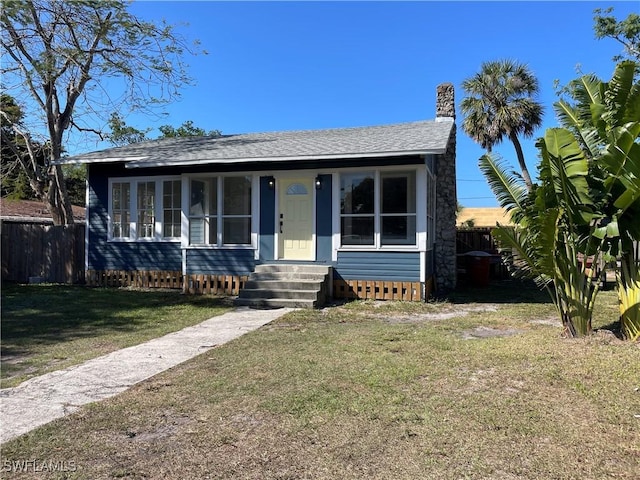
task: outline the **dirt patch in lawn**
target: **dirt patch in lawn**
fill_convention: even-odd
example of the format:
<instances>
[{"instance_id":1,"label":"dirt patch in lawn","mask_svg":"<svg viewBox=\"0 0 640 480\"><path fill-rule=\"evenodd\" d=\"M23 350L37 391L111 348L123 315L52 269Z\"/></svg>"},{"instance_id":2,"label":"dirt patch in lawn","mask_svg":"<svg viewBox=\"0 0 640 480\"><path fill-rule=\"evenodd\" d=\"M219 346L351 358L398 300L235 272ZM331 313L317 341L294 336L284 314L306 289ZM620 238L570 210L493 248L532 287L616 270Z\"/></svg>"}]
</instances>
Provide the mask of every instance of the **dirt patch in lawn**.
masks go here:
<instances>
[{"instance_id":1,"label":"dirt patch in lawn","mask_svg":"<svg viewBox=\"0 0 640 480\"><path fill-rule=\"evenodd\" d=\"M479 326L472 329L462 331L462 338L466 340L481 339L501 337L513 336L524 332L524 330L516 329L511 329L509 328L505 329L495 328L483 326Z\"/></svg>"},{"instance_id":2,"label":"dirt patch in lawn","mask_svg":"<svg viewBox=\"0 0 640 480\"><path fill-rule=\"evenodd\" d=\"M420 323L447 320L466 316L472 313L481 312L494 312L498 310L498 306L494 305L479 305L477 306L451 306L444 312L401 314L389 315L391 314L378 314L376 316L391 324L403 324Z\"/></svg>"}]
</instances>

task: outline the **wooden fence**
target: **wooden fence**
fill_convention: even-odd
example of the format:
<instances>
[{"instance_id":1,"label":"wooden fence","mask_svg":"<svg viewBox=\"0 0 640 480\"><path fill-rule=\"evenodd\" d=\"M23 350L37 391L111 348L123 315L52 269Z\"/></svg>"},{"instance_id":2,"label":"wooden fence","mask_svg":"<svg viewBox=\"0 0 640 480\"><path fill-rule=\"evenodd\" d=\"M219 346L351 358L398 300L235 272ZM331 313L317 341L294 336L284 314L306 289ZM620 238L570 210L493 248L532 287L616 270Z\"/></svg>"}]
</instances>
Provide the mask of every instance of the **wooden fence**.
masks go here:
<instances>
[{"instance_id":1,"label":"wooden fence","mask_svg":"<svg viewBox=\"0 0 640 480\"><path fill-rule=\"evenodd\" d=\"M86 283L88 286L107 287L126 287L149 288L183 289L183 278L181 272L177 271L143 271L105 270L88 270L86 276Z\"/></svg>"},{"instance_id":2,"label":"wooden fence","mask_svg":"<svg viewBox=\"0 0 640 480\"><path fill-rule=\"evenodd\" d=\"M456 235L456 246L458 254L463 254L472 251L482 251L493 254L498 254L498 248L490 232L491 228L479 227L478 228L464 229L458 229Z\"/></svg>"},{"instance_id":3,"label":"wooden fence","mask_svg":"<svg viewBox=\"0 0 640 480\"><path fill-rule=\"evenodd\" d=\"M491 256L489 259L489 280L502 280L510 277L508 270L499 253L498 246L491 234L491 228L487 227L478 227L467 229L458 229L456 235L458 281L458 285L468 284L473 282L469 275L470 271L473 267L469 264L470 260L465 254L478 251L489 253Z\"/></svg>"},{"instance_id":4,"label":"wooden fence","mask_svg":"<svg viewBox=\"0 0 640 480\"><path fill-rule=\"evenodd\" d=\"M180 289L190 294L237 295L247 280L247 276L230 275L198 274L183 276L180 271L150 271L89 270L85 279L88 286L109 287L161 288L170 289Z\"/></svg>"},{"instance_id":5,"label":"wooden fence","mask_svg":"<svg viewBox=\"0 0 640 480\"><path fill-rule=\"evenodd\" d=\"M334 279L333 284L333 296L336 298L359 299L392 300L419 301L422 299L422 290L420 282L401 282L387 281L365 280L350 280Z\"/></svg>"},{"instance_id":6,"label":"wooden fence","mask_svg":"<svg viewBox=\"0 0 640 480\"><path fill-rule=\"evenodd\" d=\"M0 225L1 231L1 248L2 280L25 283L35 279L46 282L71 284L84 282L85 234L85 224L80 224L61 226L54 226L50 224L27 221L17 221L3 220Z\"/></svg>"}]
</instances>

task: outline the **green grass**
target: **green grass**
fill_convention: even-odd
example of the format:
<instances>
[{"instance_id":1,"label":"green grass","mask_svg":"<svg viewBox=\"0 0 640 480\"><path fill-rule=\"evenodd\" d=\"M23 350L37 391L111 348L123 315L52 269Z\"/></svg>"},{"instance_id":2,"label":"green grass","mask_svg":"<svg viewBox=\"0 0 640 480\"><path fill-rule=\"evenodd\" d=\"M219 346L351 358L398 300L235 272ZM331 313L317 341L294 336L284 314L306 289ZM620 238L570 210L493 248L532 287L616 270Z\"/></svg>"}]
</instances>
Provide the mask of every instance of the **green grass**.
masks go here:
<instances>
[{"instance_id":1,"label":"green grass","mask_svg":"<svg viewBox=\"0 0 640 480\"><path fill-rule=\"evenodd\" d=\"M227 310L224 299L219 298L196 296L185 296L175 291L139 291L120 289L103 289L56 285L9 285L2 286L2 315L1 384L2 388L14 386L31 377L80 363L115 350L137 344L198 323Z\"/></svg>"},{"instance_id":2,"label":"green grass","mask_svg":"<svg viewBox=\"0 0 640 480\"><path fill-rule=\"evenodd\" d=\"M295 311L262 328L197 357L108 400L94 404L3 445L0 465L23 459L73 461L77 471L38 474L38 478L323 479L598 479L607 478L630 479L640 478L640 391L640 346L600 333L585 339L561 339L561 325L544 323L556 317L552 305L536 292L505 286L500 289L470 291L433 304L355 302L318 311ZM610 325L615 321L615 293L601 292L595 327ZM492 333L482 338L472 336L479 331ZM24 477L6 471L7 478Z\"/></svg>"}]
</instances>

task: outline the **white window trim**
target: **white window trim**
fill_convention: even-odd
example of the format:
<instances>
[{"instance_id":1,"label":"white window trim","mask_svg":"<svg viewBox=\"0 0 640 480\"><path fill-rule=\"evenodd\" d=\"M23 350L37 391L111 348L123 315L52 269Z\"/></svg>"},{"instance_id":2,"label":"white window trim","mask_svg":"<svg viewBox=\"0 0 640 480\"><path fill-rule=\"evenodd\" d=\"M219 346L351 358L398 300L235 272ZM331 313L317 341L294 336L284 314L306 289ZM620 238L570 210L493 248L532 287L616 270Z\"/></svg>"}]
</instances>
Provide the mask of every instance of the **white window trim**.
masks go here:
<instances>
[{"instance_id":1,"label":"white window trim","mask_svg":"<svg viewBox=\"0 0 640 480\"><path fill-rule=\"evenodd\" d=\"M127 181L122 181L118 179L110 179L108 189L108 221L107 230L108 240L121 242L126 241L131 241L134 237L132 229L132 213L131 209L132 205L131 192L131 183ZM113 188L114 184L127 184L129 189L129 204L128 209L121 207L121 211L128 211L129 215L129 236L122 236L114 237L114 217L113 200L114 202L113 193ZM121 224L121 229L123 228L123 224Z\"/></svg>"},{"instance_id":2,"label":"white window trim","mask_svg":"<svg viewBox=\"0 0 640 480\"><path fill-rule=\"evenodd\" d=\"M162 218L160 221L156 221L156 235L160 238L165 241L169 241L178 242L181 240L181 235L173 237L163 237L164 229L164 181L176 181L181 182L181 178L177 176L173 178L164 178L160 183L161 187L160 198L160 203L158 204L160 208L160 213L162 214ZM182 208L182 198L181 196L180 211Z\"/></svg>"},{"instance_id":3,"label":"white window trim","mask_svg":"<svg viewBox=\"0 0 640 480\"><path fill-rule=\"evenodd\" d=\"M240 172L221 173L214 173L190 174L182 176L182 228L181 245L183 249L220 249L247 250L252 249L256 250L256 259L259 253L257 253L259 220L258 216L260 208L259 200L259 182L260 176L252 173ZM227 177L247 177L251 180L250 231L250 244L223 244L223 218L247 218L249 215L223 215L223 179ZM190 205L191 181L199 179L216 179L217 185L217 211L215 216L217 223L217 238L215 244L190 244L189 236L190 216L189 211Z\"/></svg>"},{"instance_id":4,"label":"white window trim","mask_svg":"<svg viewBox=\"0 0 640 480\"><path fill-rule=\"evenodd\" d=\"M419 252L424 250L426 246L426 240L424 232L426 225L426 212L424 204L418 200L420 195L426 194L423 183L426 179L425 169L418 165L399 165L395 166L338 170L333 176L333 209L336 213L333 217L333 260L337 262L337 253L341 251L348 252L358 251L365 252L380 252L384 251L403 252ZM404 245L381 245L381 229L380 194L381 188L380 183L381 173L402 173L415 171L416 191L416 244ZM360 173L365 170L374 172L374 245L341 245L341 221L340 204L341 200L340 196L341 176L347 174Z\"/></svg>"},{"instance_id":5,"label":"white window trim","mask_svg":"<svg viewBox=\"0 0 640 480\"><path fill-rule=\"evenodd\" d=\"M163 212L162 210L164 181L173 181L180 180L180 176L155 176L153 177L115 177L109 178L108 184L107 233L107 240L110 242L123 242L125 243L136 242L144 243L149 242L161 242L168 243L181 241L181 237L163 237ZM154 214L155 218L154 233L154 237L144 237L138 238L137 234L138 214L137 209L138 183L143 183L145 182L155 182L155 209ZM113 237L113 203L112 192L114 183L128 183L130 187L130 202L129 206L130 218L130 237ZM182 199L184 202L184 194Z\"/></svg>"}]
</instances>

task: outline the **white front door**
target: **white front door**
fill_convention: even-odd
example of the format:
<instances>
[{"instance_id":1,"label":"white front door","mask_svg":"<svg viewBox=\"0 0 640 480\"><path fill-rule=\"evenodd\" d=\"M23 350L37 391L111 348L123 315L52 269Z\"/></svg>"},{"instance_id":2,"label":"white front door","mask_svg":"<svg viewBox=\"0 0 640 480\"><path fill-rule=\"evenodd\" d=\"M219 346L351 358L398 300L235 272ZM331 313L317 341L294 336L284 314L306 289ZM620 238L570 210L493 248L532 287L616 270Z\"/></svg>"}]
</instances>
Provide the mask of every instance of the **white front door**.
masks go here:
<instances>
[{"instance_id":1,"label":"white front door","mask_svg":"<svg viewBox=\"0 0 640 480\"><path fill-rule=\"evenodd\" d=\"M287 260L314 260L313 243L313 178L297 178L295 179L280 179L279 184L279 239L279 258Z\"/></svg>"}]
</instances>

